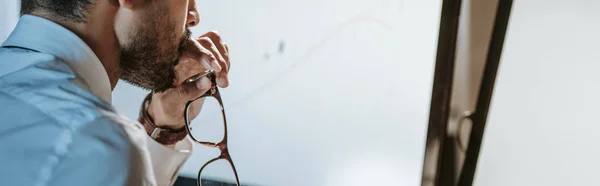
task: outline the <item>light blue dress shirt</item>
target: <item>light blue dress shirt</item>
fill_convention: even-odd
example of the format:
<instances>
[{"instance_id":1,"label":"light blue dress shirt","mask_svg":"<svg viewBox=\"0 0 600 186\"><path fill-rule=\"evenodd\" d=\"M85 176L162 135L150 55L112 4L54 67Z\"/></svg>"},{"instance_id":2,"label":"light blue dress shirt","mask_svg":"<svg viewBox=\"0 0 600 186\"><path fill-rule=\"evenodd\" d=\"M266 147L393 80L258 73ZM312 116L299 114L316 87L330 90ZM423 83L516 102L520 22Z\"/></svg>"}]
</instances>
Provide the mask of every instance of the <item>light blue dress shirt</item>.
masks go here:
<instances>
[{"instance_id":1,"label":"light blue dress shirt","mask_svg":"<svg viewBox=\"0 0 600 186\"><path fill-rule=\"evenodd\" d=\"M148 138L140 124L119 115L111 105L111 87L103 66L90 48L79 37L60 25L46 19L29 15L23 15L16 28L0 48L0 185L13 186L51 186L140 185L172 185L181 164L188 158L192 146L185 140L174 149L167 148Z\"/></svg>"}]
</instances>

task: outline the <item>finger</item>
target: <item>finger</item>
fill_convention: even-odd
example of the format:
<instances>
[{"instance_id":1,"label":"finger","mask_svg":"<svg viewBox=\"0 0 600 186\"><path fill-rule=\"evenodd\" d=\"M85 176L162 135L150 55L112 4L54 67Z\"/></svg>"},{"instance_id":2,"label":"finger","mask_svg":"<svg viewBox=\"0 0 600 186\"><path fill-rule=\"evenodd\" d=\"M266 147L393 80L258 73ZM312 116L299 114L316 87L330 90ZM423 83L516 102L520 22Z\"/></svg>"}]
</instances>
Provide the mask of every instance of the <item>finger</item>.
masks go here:
<instances>
[{"instance_id":1,"label":"finger","mask_svg":"<svg viewBox=\"0 0 600 186\"><path fill-rule=\"evenodd\" d=\"M230 55L229 50L229 48L227 44L225 42L223 45L226 51L224 55L228 57L224 57L226 61L227 65L227 69L225 74L224 75L226 79L225 87L222 88L226 88L229 84L229 81L228 74L231 68L230 58L229 53Z\"/></svg>"},{"instance_id":2,"label":"finger","mask_svg":"<svg viewBox=\"0 0 600 186\"><path fill-rule=\"evenodd\" d=\"M178 92L180 97L184 98L186 100L193 100L197 98L198 98L204 94L211 88L212 84L210 80L206 77L203 77L198 80L194 82L186 83L185 83L178 87Z\"/></svg>"},{"instance_id":3,"label":"finger","mask_svg":"<svg viewBox=\"0 0 600 186\"><path fill-rule=\"evenodd\" d=\"M210 39L221 54L227 64L228 67L229 65L229 53L226 45L223 41L221 35L216 31L210 31L200 37L207 37ZM227 71L229 70L227 69L226 69Z\"/></svg>"},{"instance_id":4,"label":"finger","mask_svg":"<svg viewBox=\"0 0 600 186\"><path fill-rule=\"evenodd\" d=\"M229 53L230 54L228 45L226 44L228 43L223 43L223 45L225 49L225 53L224 57L227 63L227 73L229 72L231 67L230 61L230 57Z\"/></svg>"},{"instance_id":5,"label":"finger","mask_svg":"<svg viewBox=\"0 0 600 186\"><path fill-rule=\"evenodd\" d=\"M215 57L216 61L216 63L211 63L211 67L212 66L214 71L216 72L220 72L223 68L222 67L225 63L224 64L224 60L220 52L210 38L206 37L202 37L197 40L200 45L204 48L211 52L214 57Z\"/></svg>"},{"instance_id":6,"label":"finger","mask_svg":"<svg viewBox=\"0 0 600 186\"><path fill-rule=\"evenodd\" d=\"M174 68L176 77L175 78L175 87L185 82L187 79L205 71L213 69L211 63L216 63L216 59L214 55L207 49L202 46L199 42L194 39L189 39L187 45L181 55L177 64Z\"/></svg>"},{"instance_id":7,"label":"finger","mask_svg":"<svg viewBox=\"0 0 600 186\"><path fill-rule=\"evenodd\" d=\"M217 48L220 52L221 56L223 57L224 61L221 61L221 66L224 70L217 74L217 84L221 87L225 88L229 85L228 74L230 69L230 65L229 52L225 42L223 42L221 35L216 31L210 31L205 34L201 37L206 37L210 38L213 43Z\"/></svg>"},{"instance_id":8,"label":"finger","mask_svg":"<svg viewBox=\"0 0 600 186\"><path fill-rule=\"evenodd\" d=\"M198 40L201 45L205 48L212 52L213 54L219 62L218 65L220 68L219 70L215 70L216 74L216 81L217 85L224 88L228 86L227 69L227 63L225 59L223 58L222 51L220 51L212 41L209 37L203 37ZM223 50L225 50L224 47Z\"/></svg>"},{"instance_id":9,"label":"finger","mask_svg":"<svg viewBox=\"0 0 600 186\"><path fill-rule=\"evenodd\" d=\"M161 105L158 107L176 109L175 113L181 113L185 112L184 108L186 108L181 105L191 100L194 100L206 93L212 85L211 81L207 77L203 77L197 81L190 83L185 83L181 85L163 92L154 94L152 98L159 101L153 101L152 103ZM192 109L197 108L201 108L196 106L197 101L195 101ZM191 116L192 119L195 116ZM193 113L198 113L196 112L190 112ZM179 117L178 115L174 117Z\"/></svg>"},{"instance_id":10,"label":"finger","mask_svg":"<svg viewBox=\"0 0 600 186\"><path fill-rule=\"evenodd\" d=\"M223 44L223 50L225 51L221 51L222 56L224 60L222 63L225 63L220 66L224 67L224 71L223 69L220 73L218 73L216 77L217 83L220 87L224 88L228 87L229 83L229 80L228 75L231 67L230 66L229 53L227 47L227 46L224 42Z\"/></svg>"},{"instance_id":11,"label":"finger","mask_svg":"<svg viewBox=\"0 0 600 186\"><path fill-rule=\"evenodd\" d=\"M174 67L175 73L175 80L176 86L181 85L189 78L212 69L210 62L212 57L214 62L215 61L210 52L206 51L207 53L198 58L188 56L184 54L180 59L178 64Z\"/></svg>"}]
</instances>

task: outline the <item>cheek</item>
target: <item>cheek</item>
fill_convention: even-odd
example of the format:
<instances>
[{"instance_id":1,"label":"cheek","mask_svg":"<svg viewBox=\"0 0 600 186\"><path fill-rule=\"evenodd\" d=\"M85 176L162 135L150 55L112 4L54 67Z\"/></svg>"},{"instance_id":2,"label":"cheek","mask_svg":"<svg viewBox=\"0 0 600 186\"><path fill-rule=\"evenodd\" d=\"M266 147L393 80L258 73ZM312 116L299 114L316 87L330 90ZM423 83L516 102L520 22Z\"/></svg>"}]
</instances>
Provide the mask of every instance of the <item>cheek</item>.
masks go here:
<instances>
[{"instance_id":1,"label":"cheek","mask_svg":"<svg viewBox=\"0 0 600 186\"><path fill-rule=\"evenodd\" d=\"M186 21L188 9L189 0L170 0L169 3L170 4L169 9L170 16L173 22L175 22L177 26L180 30L180 33L183 33L186 27Z\"/></svg>"},{"instance_id":2,"label":"cheek","mask_svg":"<svg viewBox=\"0 0 600 186\"><path fill-rule=\"evenodd\" d=\"M115 18L115 27L114 25L115 35L117 40L119 44L124 45L128 45L131 41L131 34L134 29L134 21L133 17L134 17L130 11L126 11L122 10L117 12L117 14Z\"/></svg>"}]
</instances>

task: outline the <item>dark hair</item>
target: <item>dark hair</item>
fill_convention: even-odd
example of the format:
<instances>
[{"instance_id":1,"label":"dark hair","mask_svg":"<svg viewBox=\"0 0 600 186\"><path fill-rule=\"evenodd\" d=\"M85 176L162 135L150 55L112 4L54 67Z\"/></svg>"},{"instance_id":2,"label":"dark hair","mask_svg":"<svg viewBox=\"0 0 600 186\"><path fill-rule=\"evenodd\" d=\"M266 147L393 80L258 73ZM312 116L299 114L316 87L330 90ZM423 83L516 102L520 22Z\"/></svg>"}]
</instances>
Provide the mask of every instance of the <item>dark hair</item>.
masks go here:
<instances>
[{"instance_id":1,"label":"dark hair","mask_svg":"<svg viewBox=\"0 0 600 186\"><path fill-rule=\"evenodd\" d=\"M65 21L81 22L85 22L85 16L86 18L88 8L92 5L92 0L21 0L21 14L26 14L31 13L37 10L42 10L52 14L54 16Z\"/></svg>"}]
</instances>

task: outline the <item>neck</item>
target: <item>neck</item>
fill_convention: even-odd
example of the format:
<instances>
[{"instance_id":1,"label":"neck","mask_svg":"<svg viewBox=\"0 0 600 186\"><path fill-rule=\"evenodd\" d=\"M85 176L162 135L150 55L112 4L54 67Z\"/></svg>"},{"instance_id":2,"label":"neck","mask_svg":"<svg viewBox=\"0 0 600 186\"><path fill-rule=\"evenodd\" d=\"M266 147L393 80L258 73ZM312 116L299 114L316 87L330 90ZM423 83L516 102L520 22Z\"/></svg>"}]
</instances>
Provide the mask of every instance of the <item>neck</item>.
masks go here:
<instances>
[{"instance_id":1,"label":"neck","mask_svg":"<svg viewBox=\"0 0 600 186\"><path fill-rule=\"evenodd\" d=\"M113 12L107 12L111 7L102 7L106 5L101 1L94 5L94 9L90 11L86 18L86 22L82 23L76 23L59 19L55 16L42 12L34 12L31 14L38 16L43 17L59 24L68 29L80 37L92 50L101 62L109 78L111 89L114 89L118 81L120 75L118 55L119 53L119 45L114 28L114 16L106 16L109 15L116 15L116 10ZM101 11L94 11L96 10L103 10Z\"/></svg>"}]
</instances>

